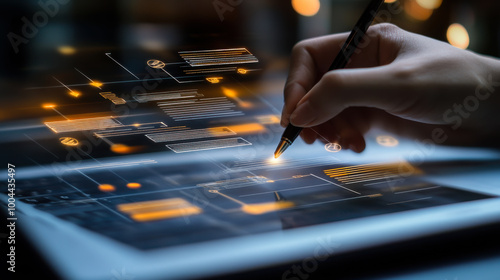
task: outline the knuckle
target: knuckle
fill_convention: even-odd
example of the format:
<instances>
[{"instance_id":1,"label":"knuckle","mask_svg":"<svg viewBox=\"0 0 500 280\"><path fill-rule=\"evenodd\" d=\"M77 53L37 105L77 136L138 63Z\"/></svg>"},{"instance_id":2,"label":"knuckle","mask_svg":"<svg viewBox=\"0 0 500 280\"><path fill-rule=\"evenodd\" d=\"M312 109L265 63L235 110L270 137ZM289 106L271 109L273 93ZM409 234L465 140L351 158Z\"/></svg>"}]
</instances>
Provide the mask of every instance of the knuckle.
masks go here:
<instances>
[{"instance_id":1,"label":"knuckle","mask_svg":"<svg viewBox=\"0 0 500 280\"><path fill-rule=\"evenodd\" d=\"M416 77L420 75L420 68L417 64L413 63L399 63L395 69L393 73L394 73L394 78L398 79L399 80L411 80Z\"/></svg>"},{"instance_id":2,"label":"knuckle","mask_svg":"<svg viewBox=\"0 0 500 280\"><path fill-rule=\"evenodd\" d=\"M402 29L395 25L391 23L381 23L373 26L369 29L369 33L370 31L372 32L379 36L386 37L392 37L394 33L398 33L402 31Z\"/></svg>"}]
</instances>

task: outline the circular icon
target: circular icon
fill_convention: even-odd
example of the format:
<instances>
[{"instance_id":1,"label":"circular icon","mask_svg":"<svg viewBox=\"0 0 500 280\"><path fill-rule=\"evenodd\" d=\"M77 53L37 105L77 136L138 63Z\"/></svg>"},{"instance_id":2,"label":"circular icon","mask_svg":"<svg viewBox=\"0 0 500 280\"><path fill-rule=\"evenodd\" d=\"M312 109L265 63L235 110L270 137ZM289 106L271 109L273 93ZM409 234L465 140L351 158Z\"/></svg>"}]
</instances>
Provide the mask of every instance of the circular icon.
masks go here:
<instances>
[{"instance_id":1,"label":"circular icon","mask_svg":"<svg viewBox=\"0 0 500 280\"><path fill-rule=\"evenodd\" d=\"M391 136L387 135L376 136L376 140L379 145L387 147L393 147L398 145L399 141L395 138Z\"/></svg>"},{"instance_id":2,"label":"circular icon","mask_svg":"<svg viewBox=\"0 0 500 280\"><path fill-rule=\"evenodd\" d=\"M147 61L147 65L151 67L151 68L160 69L164 68L165 67L165 63L159 60L155 59L152 59Z\"/></svg>"},{"instance_id":3,"label":"circular icon","mask_svg":"<svg viewBox=\"0 0 500 280\"><path fill-rule=\"evenodd\" d=\"M222 77L207 77L206 80L211 83L214 84L218 83L224 78Z\"/></svg>"},{"instance_id":4,"label":"circular icon","mask_svg":"<svg viewBox=\"0 0 500 280\"><path fill-rule=\"evenodd\" d=\"M327 143L325 146L325 150L329 152L335 153L340 151L341 149L342 151L342 147L337 143Z\"/></svg>"},{"instance_id":5,"label":"circular icon","mask_svg":"<svg viewBox=\"0 0 500 280\"><path fill-rule=\"evenodd\" d=\"M77 139L70 137L62 137L58 139L60 140L60 141L63 145L70 146L77 146L79 143Z\"/></svg>"}]
</instances>

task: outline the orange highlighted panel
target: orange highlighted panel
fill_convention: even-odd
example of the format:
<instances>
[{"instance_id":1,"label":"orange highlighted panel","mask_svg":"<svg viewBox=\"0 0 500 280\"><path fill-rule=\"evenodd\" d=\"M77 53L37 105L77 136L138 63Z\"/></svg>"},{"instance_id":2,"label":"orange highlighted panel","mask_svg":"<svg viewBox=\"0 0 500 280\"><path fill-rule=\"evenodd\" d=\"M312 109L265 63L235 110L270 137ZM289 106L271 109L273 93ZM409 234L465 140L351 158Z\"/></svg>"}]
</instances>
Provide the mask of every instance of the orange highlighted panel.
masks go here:
<instances>
[{"instance_id":1,"label":"orange highlighted panel","mask_svg":"<svg viewBox=\"0 0 500 280\"><path fill-rule=\"evenodd\" d=\"M247 204L242 206L242 211L248 214L255 215L259 215L267 213L285 209L293 207L294 205L292 202L288 201L279 201L277 202L264 203L254 204Z\"/></svg>"},{"instance_id":2,"label":"orange highlighted panel","mask_svg":"<svg viewBox=\"0 0 500 280\"><path fill-rule=\"evenodd\" d=\"M143 147L141 146L130 146L123 144L113 144L110 149L111 149L112 152L119 154L128 154L132 153L137 152L143 149Z\"/></svg>"},{"instance_id":3,"label":"orange highlighted panel","mask_svg":"<svg viewBox=\"0 0 500 280\"><path fill-rule=\"evenodd\" d=\"M246 134L260 132L265 131L266 129L264 126L258 123L247 123L249 124L245 124L237 125L227 126L228 128L236 133Z\"/></svg>"},{"instance_id":4,"label":"orange highlighted panel","mask_svg":"<svg viewBox=\"0 0 500 280\"><path fill-rule=\"evenodd\" d=\"M143 222L182 217L199 214L202 213L202 209L181 198L171 198L167 199L149 201L121 204L117 206L118 210L124 213L129 214L132 219L139 222Z\"/></svg>"},{"instance_id":5,"label":"orange highlighted panel","mask_svg":"<svg viewBox=\"0 0 500 280\"><path fill-rule=\"evenodd\" d=\"M102 184L98 186L99 190L105 192L111 192L116 190L115 186L114 186L110 184Z\"/></svg>"},{"instance_id":6,"label":"orange highlighted panel","mask_svg":"<svg viewBox=\"0 0 500 280\"><path fill-rule=\"evenodd\" d=\"M141 187L142 185L139 183L133 182L128 183L126 186L128 187L126 188L133 189L137 189Z\"/></svg>"},{"instance_id":7,"label":"orange highlighted panel","mask_svg":"<svg viewBox=\"0 0 500 280\"><path fill-rule=\"evenodd\" d=\"M324 170L325 175L347 184L352 183L376 180L392 177L400 176L419 175L423 174L423 171L407 162L395 162L397 163L377 164L365 164Z\"/></svg>"},{"instance_id":8,"label":"orange highlighted panel","mask_svg":"<svg viewBox=\"0 0 500 280\"><path fill-rule=\"evenodd\" d=\"M133 214L131 216L132 219L139 222L144 222L157 220L177 218L180 217L194 215L199 214L202 212L200 208L196 207L187 207L189 208L176 209L151 212L147 213Z\"/></svg>"}]
</instances>

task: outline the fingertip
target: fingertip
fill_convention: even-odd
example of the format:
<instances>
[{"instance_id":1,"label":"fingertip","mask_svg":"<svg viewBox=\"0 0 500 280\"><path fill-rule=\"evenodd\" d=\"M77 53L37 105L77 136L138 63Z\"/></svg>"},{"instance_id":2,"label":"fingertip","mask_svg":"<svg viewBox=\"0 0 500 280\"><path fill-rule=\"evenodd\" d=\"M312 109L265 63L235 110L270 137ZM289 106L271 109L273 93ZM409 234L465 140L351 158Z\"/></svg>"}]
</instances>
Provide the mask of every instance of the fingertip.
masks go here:
<instances>
[{"instance_id":1,"label":"fingertip","mask_svg":"<svg viewBox=\"0 0 500 280\"><path fill-rule=\"evenodd\" d=\"M353 142L349 144L349 149L357 153L362 153L366 148L366 142L365 142L363 137L359 138L361 139L357 139L353 141Z\"/></svg>"},{"instance_id":2,"label":"fingertip","mask_svg":"<svg viewBox=\"0 0 500 280\"><path fill-rule=\"evenodd\" d=\"M300 135L303 140L306 144L310 144L314 143L317 137L315 132L309 129L303 129Z\"/></svg>"},{"instance_id":3,"label":"fingertip","mask_svg":"<svg viewBox=\"0 0 500 280\"><path fill-rule=\"evenodd\" d=\"M305 101L305 102L299 105L291 115L290 118L290 122L294 125L300 127L310 126L308 125L313 122L316 118L315 112L309 101Z\"/></svg>"}]
</instances>

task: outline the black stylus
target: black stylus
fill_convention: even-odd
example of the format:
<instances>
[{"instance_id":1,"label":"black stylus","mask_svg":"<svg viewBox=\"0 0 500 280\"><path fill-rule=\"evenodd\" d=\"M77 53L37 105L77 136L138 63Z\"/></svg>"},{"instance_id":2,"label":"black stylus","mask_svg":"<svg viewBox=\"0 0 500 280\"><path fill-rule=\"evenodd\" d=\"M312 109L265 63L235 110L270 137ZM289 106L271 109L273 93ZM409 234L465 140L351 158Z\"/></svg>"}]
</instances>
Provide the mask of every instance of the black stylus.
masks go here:
<instances>
[{"instance_id":1,"label":"black stylus","mask_svg":"<svg viewBox=\"0 0 500 280\"><path fill-rule=\"evenodd\" d=\"M384 0L371 0L367 7L354 27L346 41L338 54L329 68L328 71L344 68L352 55L357 48L358 44L363 38L367 30L372 22ZM294 126L289 123L283 134L280 142L273 156L277 158L289 147L301 132L302 128Z\"/></svg>"}]
</instances>

